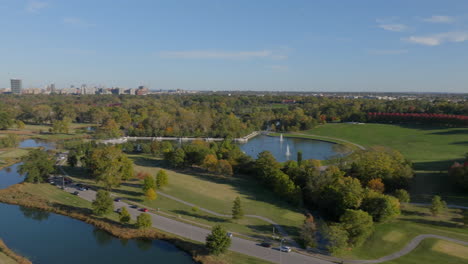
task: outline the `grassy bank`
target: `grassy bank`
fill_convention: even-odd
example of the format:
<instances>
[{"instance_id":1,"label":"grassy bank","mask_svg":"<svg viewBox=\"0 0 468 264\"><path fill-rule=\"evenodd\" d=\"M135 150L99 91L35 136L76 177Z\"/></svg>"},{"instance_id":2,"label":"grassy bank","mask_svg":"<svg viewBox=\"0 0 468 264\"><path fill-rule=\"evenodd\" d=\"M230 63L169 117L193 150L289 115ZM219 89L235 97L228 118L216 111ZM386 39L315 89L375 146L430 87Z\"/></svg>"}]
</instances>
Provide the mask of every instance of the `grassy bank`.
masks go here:
<instances>
[{"instance_id":1,"label":"grassy bank","mask_svg":"<svg viewBox=\"0 0 468 264\"><path fill-rule=\"evenodd\" d=\"M15 253L15 252L8 248L6 244L0 238L0 263L5 264L31 264L31 262L27 259Z\"/></svg>"},{"instance_id":2,"label":"grassy bank","mask_svg":"<svg viewBox=\"0 0 468 264\"><path fill-rule=\"evenodd\" d=\"M283 226L290 235L297 235L304 218L303 214L252 180L239 177L228 177L212 175L196 170L175 171L166 167L165 162L145 155L130 155L135 162L135 171L142 171L155 175L162 167L167 171L169 178L169 185L160 190L167 194L221 214L231 215L231 210L234 199L240 195L245 214L259 215L270 219ZM231 231L259 238L272 237L273 225L259 219L249 217L236 221L232 221L231 217L219 217L199 210L193 212L192 207L159 195L155 201L148 201L144 196L141 189L141 180L135 179L114 189L113 192L126 199L143 204L151 208L158 208L163 211L206 225L221 224ZM85 171L78 168L65 168L68 174L91 185L96 185L95 181L90 179Z\"/></svg>"},{"instance_id":3,"label":"grassy bank","mask_svg":"<svg viewBox=\"0 0 468 264\"><path fill-rule=\"evenodd\" d=\"M91 203L69 193L62 191L56 187L48 184L38 184L22 183L11 186L6 189L0 190L0 202L9 204L25 206L71 217L95 226L108 232L112 235L124 239L133 239L137 238L158 239L167 241L173 244L192 255L195 261L203 263L231 263L235 264L248 263L269 263L264 261L237 253L233 252L229 252L220 256L210 256L206 251L203 244L183 238L175 236L153 228L146 230L135 229L133 225L123 225L117 222L117 213L112 213L105 217L97 217L91 214Z\"/></svg>"},{"instance_id":4,"label":"grassy bank","mask_svg":"<svg viewBox=\"0 0 468 264\"><path fill-rule=\"evenodd\" d=\"M27 125L21 129L14 128L0 131L0 136L7 134L16 134L23 138L36 138L38 139L55 141L60 140L65 140L89 137L91 133L85 129L91 126L96 126L95 124L79 123L71 123L70 126L69 133L62 133L52 134L48 132L52 125Z\"/></svg>"},{"instance_id":5,"label":"grassy bank","mask_svg":"<svg viewBox=\"0 0 468 264\"><path fill-rule=\"evenodd\" d=\"M1 149L0 152L0 169L7 167L16 163L19 162L20 158L28 153L27 149L12 148L10 149Z\"/></svg>"}]
</instances>

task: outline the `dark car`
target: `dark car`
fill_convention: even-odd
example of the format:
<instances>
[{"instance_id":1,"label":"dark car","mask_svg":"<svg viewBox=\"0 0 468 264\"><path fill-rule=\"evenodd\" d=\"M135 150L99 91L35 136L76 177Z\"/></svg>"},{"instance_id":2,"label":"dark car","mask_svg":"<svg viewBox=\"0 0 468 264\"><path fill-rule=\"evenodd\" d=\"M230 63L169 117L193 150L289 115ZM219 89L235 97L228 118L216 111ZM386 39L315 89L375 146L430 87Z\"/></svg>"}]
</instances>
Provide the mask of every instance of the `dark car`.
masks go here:
<instances>
[{"instance_id":1,"label":"dark car","mask_svg":"<svg viewBox=\"0 0 468 264\"><path fill-rule=\"evenodd\" d=\"M259 245L263 247L269 248L273 245L272 244L268 242L263 242Z\"/></svg>"},{"instance_id":2,"label":"dark car","mask_svg":"<svg viewBox=\"0 0 468 264\"><path fill-rule=\"evenodd\" d=\"M136 205L131 205L130 208L137 209L139 207Z\"/></svg>"},{"instance_id":3,"label":"dark car","mask_svg":"<svg viewBox=\"0 0 468 264\"><path fill-rule=\"evenodd\" d=\"M120 202L121 200L121 198L115 198L114 201L116 202Z\"/></svg>"},{"instance_id":4,"label":"dark car","mask_svg":"<svg viewBox=\"0 0 468 264\"><path fill-rule=\"evenodd\" d=\"M78 190L77 192L76 190L73 194L78 196L79 194Z\"/></svg>"}]
</instances>

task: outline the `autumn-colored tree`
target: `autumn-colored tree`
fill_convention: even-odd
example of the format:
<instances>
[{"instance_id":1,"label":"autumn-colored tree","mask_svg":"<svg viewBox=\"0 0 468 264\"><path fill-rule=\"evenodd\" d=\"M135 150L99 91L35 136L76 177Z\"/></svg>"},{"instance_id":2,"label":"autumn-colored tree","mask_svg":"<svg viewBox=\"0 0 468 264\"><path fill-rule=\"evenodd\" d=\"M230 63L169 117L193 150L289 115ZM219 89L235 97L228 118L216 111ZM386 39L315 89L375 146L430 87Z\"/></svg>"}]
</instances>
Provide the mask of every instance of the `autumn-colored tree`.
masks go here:
<instances>
[{"instance_id":1,"label":"autumn-colored tree","mask_svg":"<svg viewBox=\"0 0 468 264\"><path fill-rule=\"evenodd\" d=\"M231 164L226 160L218 160L218 162L216 170L217 173L228 176L232 176L233 174L233 170Z\"/></svg>"},{"instance_id":2,"label":"autumn-colored tree","mask_svg":"<svg viewBox=\"0 0 468 264\"><path fill-rule=\"evenodd\" d=\"M133 177L133 162L118 148L114 146L105 146L93 150L87 162L88 167L91 171L93 176L97 182L103 183L105 187L109 189L116 186L120 185L121 181L129 179Z\"/></svg>"},{"instance_id":3,"label":"autumn-colored tree","mask_svg":"<svg viewBox=\"0 0 468 264\"><path fill-rule=\"evenodd\" d=\"M146 198L150 201L156 200L157 198L157 194L155 190L153 189L148 189L145 193Z\"/></svg>"},{"instance_id":4,"label":"autumn-colored tree","mask_svg":"<svg viewBox=\"0 0 468 264\"><path fill-rule=\"evenodd\" d=\"M384 184L380 178L375 178L377 179L373 179L368 182L367 186L371 189L377 192L382 193L384 192L385 188Z\"/></svg>"},{"instance_id":5,"label":"autumn-colored tree","mask_svg":"<svg viewBox=\"0 0 468 264\"><path fill-rule=\"evenodd\" d=\"M217 168L218 160L215 155L211 154L207 154L209 155L206 155L201 166L203 168L211 172L215 172Z\"/></svg>"}]
</instances>

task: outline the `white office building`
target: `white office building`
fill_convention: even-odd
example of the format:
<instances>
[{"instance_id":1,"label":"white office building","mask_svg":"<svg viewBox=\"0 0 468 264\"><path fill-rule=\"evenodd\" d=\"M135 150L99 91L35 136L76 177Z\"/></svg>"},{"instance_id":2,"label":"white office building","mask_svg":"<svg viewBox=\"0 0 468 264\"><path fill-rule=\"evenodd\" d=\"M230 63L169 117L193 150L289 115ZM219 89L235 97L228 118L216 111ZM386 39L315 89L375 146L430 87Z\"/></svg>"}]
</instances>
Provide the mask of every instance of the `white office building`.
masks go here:
<instances>
[{"instance_id":1,"label":"white office building","mask_svg":"<svg viewBox=\"0 0 468 264\"><path fill-rule=\"evenodd\" d=\"M14 94L21 94L22 90L22 80L20 79L12 79L10 80L11 84L11 92Z\"/></svg>"}]
</instances>

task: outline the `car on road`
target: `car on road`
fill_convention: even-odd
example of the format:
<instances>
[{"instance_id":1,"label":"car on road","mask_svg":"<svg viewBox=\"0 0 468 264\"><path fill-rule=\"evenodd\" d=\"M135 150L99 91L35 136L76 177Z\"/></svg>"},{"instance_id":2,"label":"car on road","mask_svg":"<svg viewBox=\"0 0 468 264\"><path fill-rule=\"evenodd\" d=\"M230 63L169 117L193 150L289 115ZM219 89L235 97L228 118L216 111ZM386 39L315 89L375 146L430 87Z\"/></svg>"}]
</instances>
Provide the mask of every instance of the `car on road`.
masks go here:
<instances>
[{"instance_id":1,"label":"car on road","mask_svg":"<svg viewBox=\"0 0 468 264\"><path fill-rule=\"evenodd\" d=\"M146 208L141 208L140 211L144 212L148 212L149 210Z\"/></svg>"},{"instance_id":2,"label":"car on road","mask_svg":"<svg viewBox=\"0 0 468 264\"><path fill-rule=\"evenodd\" d=\"M115 212L120 213L121 212L121 208L117 208L115 211Z\"/></svg>"},{"instance_id":3,"label":"car on road","mask_svg":"<svg viewBox=\"0 0 468 264\"><path fill-rule=\"evenodd\" d=\"M115 198L114 201L117 202L121 202L121 198Z\"/></svg>"},{"instance_id":4,"label":"car on road","mask_svg":"<svg viewBox=\"0 0 468 264\"><path fill-rule=\"evenodd\" d=\"M229 232L228 231L227 236L230 238L234 237L233 236L233 234Z\"/></svg>"},{"instance_id":5,"label":"car on road","mask_svg":"<svg viewBox=\"0 0 468 264\"><path fill-rule=\"evenodd\" d=\"M78 190L77 192L76 190L73 194L78 196L79 194Z\"/></svg>"},{"instance_id":6,"label":"car on road","mask_svg":"<svg viewBox=\"0 0 468 264\"><path fill-rule=\"evenodd\" d=\"M136 205L131 205L130 208L137 209L139 207Z\"/></svg>"},{"instance_id":7,"label":"car on road","mask_svg":"<svg viewBox=\"0 0 468 264\"><path fill-rule=\"evenodd\" d=\"M281 248L280 246L280 251L283 252L287 252L287 253L291 252L291 248L287 246L282 246Z\"/></svg>"},{"instance_id":8,"label":"car on road","mask_svg":"<svg viewBox=\"0 0 468 264\"><path fill-rule=\"evenodd\" d=\"M263 247L269 248L273 245L272 244L268 242L263 242L259 245Z\"/></svg>"}]
</instances>

